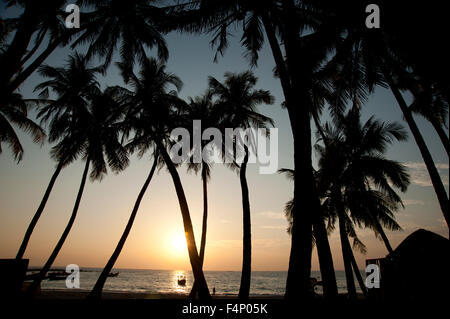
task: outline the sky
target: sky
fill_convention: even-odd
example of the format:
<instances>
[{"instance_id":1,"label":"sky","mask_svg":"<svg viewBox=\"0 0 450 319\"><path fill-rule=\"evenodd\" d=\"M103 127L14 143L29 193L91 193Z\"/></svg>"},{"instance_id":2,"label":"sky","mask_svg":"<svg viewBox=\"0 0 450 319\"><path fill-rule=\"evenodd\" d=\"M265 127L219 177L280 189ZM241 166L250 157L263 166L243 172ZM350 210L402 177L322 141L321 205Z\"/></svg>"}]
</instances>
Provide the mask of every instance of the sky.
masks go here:
<instances>
[{"instance_id":1,"label":"sky","mask_svg":"<svg viewBox=\"0 0 450 319\"><path fill-rule=\"evenodd\" d=\"M149 154L140 159L133 155L129 167L118 175L111 172L100 181L87 183L75 223L54 265L78 264L82 267L103 267L113 251L123 231L139 191L152 165ZM180 210L170 175L164 167L153 178L142 202L132 230L115 267L124 268L189 270L190 266L186 248L183 243L184 235ZM17 130L25 150L24 159L17 164L7 146L0 156L0 258L14 258L26 229L41 199L56 165L49 157L50 144L36 145L26 134ZM247 179L249 185L252 225L252 270L287 270L290 250L290 238L286 231L287 224L283 211L285 203L292 197L293 183L280 174L260 175L256 164L249 164ZM204 270L240 270L242 265L242 208L239 175L220 164L214 164L208 188L209 214ZM207 87L207 76L213 76L222 82L225 71L240 72L250 69L240 42L240 30L236 30L227 50L217 63L213 62L215 52L210 45L211 35L197 35L170 33L166 37L170 55L166 68L180 77L184 84L179 96L185 98L202 94ZM387 151L387 157L405 163L413 181L405 194L400 194L406 207L397 212L396 217L404 231L387 234L394 248L408 235L421 227L448 237L448 231L419 150L410 135L409 141L395 144ZM33 266L41 266L49 256L70 217L83 170L83 163L79 160L63 170L57 180L50 198L33 234L25 255ZM255 88L269 90L276 100L273 105L259 107L260 112L272 118L279 133L279 168L293 168L292 138L287 112L279 106L284 100L279 81L273 77L274 62L267 42L261 50L258 66L252 69L259 80ZM373 115L384 121L400 121L406 127L391 91L378 87L363 109L363 121ZM178 170L186 193L198 246L200 241L202 217L202 185L200 177L186 171L182 165ZM423 118L415 117L429 147L448 192L448 158L434 129ZM384 245L370 230L358 230L358 235L368 248L367 254L354 252L360 268L364 267L365 259L382 257L388 254ZM343 266L338 230L329 236L335 268L341 270ZM32 90L43 79L34 73L19 89L25 99L38 96ZM102 87L113 85L124 85L116 68L112 66L105 77L99 77ZM70 53L68 49L58 48L45 62L53 66L62 66ZM312 269L319 270L318 258L314 250ZM1 16L12 14L0 7Z\"/></svg>"}]
</instances>

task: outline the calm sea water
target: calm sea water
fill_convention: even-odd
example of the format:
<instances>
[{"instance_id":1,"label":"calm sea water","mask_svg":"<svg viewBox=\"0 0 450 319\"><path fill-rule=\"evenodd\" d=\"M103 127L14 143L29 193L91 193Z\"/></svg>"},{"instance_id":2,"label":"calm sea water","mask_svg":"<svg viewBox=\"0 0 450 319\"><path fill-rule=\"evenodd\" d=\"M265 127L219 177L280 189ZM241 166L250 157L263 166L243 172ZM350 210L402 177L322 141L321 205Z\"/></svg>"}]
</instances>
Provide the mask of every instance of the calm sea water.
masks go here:
<instances>
[{"instance_id":1,"label":"calm sea water","mask_svg":"<svg viewBox=\"0 0 450 319\"><path fill-rule=\"evenodd\" d=\"M126 291L152 293L189 293L193 282L193 276L191 271L148 270L118 269L114 269L114 272L120 271L118 277L109 277L105 285L104 289L114 291ZM251 289L250 293L253 295L284 295L287 272L283 271L253 271L251 279ZM241 273L237 271L205 271L205 275L211 292L214 287L216 290L216 294L229 295L237 295L239 290ZM90 290L94 285L102 269L82 269L80 273L80 289L85 289ZM45 280L41 286L44 289L66 289L65 280L57 281L53 281ZM345 273L337 270L336 275L339 292L346 292ZM186 286L179 286L177 281L178 275L183 275L187 278ZM320 272L313 271L312 276L320 280ZM316 292L321 294L321 288L317 287Z\"/></svg>"}]
</instances>

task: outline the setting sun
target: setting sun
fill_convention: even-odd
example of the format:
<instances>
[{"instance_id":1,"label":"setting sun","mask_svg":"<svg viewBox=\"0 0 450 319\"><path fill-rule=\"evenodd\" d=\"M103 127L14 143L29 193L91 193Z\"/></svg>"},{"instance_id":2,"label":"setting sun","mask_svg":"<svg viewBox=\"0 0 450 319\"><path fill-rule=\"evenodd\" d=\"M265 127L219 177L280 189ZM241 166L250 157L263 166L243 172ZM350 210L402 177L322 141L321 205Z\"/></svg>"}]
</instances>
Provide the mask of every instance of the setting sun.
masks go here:
<instances>
[{"instance_id":1,"label":"setting sun","mask_svg":"<svg viewBox=\"0 0 450 319\"><path fill-rule=\"evenodd\" d=\"M175 254L176 253L181 253L186 251L187 247L186 242L186 237L181 234L177 234L172 237L172 241L171 246Z\"/></svg>"}]
</instances>

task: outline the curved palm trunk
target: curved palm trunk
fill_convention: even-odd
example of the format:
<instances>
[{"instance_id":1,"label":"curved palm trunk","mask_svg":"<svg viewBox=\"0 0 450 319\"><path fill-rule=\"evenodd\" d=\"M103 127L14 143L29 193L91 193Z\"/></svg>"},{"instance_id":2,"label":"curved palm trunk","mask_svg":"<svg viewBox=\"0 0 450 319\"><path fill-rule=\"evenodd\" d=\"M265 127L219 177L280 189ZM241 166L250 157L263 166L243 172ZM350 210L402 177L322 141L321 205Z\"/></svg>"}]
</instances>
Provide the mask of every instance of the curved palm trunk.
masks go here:
<instances>
[{"instance_id":1,"label":"curved palm trunk","mask_svg":"<svg viewBox=\"0 0 450 319\"><path fill-rule=\"evenodd\" d=\"M123 248L133 225L136 216L139 209L140 204L145 193L151 181L155 171L157 164L157 158L155 158L151 169L148 176L143 185L139 193L125 229L112 255L104 268L91 292L89 294L89 298L101 298L103 288L108 276L111 271L121 252Z\"/></svg>"},{"instance_id":2,"label":"curved palm trunk","mask_svg":"<svg viewBox=\"0 0 450 319\"><path fill-rule=\"evenodd\" d=\"M319 219L314 222L313 227L314 235L316 239L316 243L320 269L322 277L324 298L333 299L338 296L338 292L331 250L329 244L327 231L323 220Z\"/></svg>"},{"instance_id":3,"label":"curved palm trunk","mask_svg":"<svg viewBox=\"0 0 450 319\"><path fill-rule=\"evenodd\" d=\"M242 195L243 215L243 260L242 267L241 280L238 298L241 299L248 299L250 291L251 271L251 251L252 247L251 242L251 220L250 211L249 192L247 183L246 178L246 170L248 161L249 153L248 147L244 145L245 152L245 156L242 164L240 170L240 179Z\"/></svg>"},{"instance_id":4,"label":"curved palm trunk","mask_svg":"<svg viewBox=\"0 0 450 319\"><path fill-rule=\"evenodd\" d=\"M374 222L377 229L378 234L380 235L390 255L391 254L393 253L393 250L389 240L387 237L385 232L382 226L376 218L374 218Z\"/></svg>"},{"instance_id":5,"label":"curved palm trunk","mask_svg":"<svg viewBox=\"0 0 450 319\"><path fill-rule=\"evenodd\" d=\"M68 223L62 235L49 258L40 272L38 277L33 282L27 292L31 294L39 287L40 283L44 278L48 271L49 271L61 249L72 227L76 217L83 193L86 181L90 163L90 159L87 158L81 182L72 213Z\"/></svg>"},{"instance_id":6,"label":"curved palm trunk","mask_svg":"<svg viewBox=\"0 0 450 319\"><path fill-rule=\"evenodd\" d=\"M70 37L79 32L81 32L87 28L87 23L79 28L66 29L65 34L57 38L50 42L44 50L23 70L18 74L8 83L8 87L7 91L11 93L15 91L40 65L50 56L58 46L67 41Z\"/></svg>"},{"instance_id":7,"label":"curved palm trunk","mask_svg":"<svg viewBox=\"0 0 450 319\"><path fill-rule=\"evenodd\" d=\"M0 69L2 70L0 78L0 88L5 88L16 72L20 69L22 57L25 55L30 41L35 30L36 25L38 23L35 10L40 10L33 5L37 3L30 2L25 7L24 13L20 18L13 40L6 51L0 59Z\"/></svg>"},{"instance_id":8,"label":"curved palm trunk","mask_svg":"<svg viewBox=\"0 0 450 319\"><path fill-rule=\"evenodd\" d=\"M446 151L448 156L450 156L450 152L449 150L450 146L450 142L449 138L446 134L444 130L438 121L434 119L433 118L430 122L435 129Z\"/></svg>"},{"instance_id":9,"label":"curved palm trunk","mask_svg":"<svg viewBox=\"0 0 450 319\"><path fill-rule=\"evenodd\" d=\"M36 225L44 209L49 197L52 190L55 182L63 167L63 161L60 161L54 173L53 174L46 190L40 204L31 221L24 236L23 240L16 256L16 259L22 259L30 239Z\"/></svg>"},{"instance_id":10,"label":"curved palm trunk","mask_svg":"<svg viewBox=\"0 0 450 319\"><path fill-rule=\"evenodd\" d=\"M188 250L189 257L195 281L197 282L198 288L199 298L204 299L208 299L211 297L209 291L202 269L195 241L195 238L192 223L188 206L183 187L179 176L175 166L161 141L157 141L157 147L160 152L172 178L178 198L183 221Z\"/></svg>"},{"instance_id":11,"label":"curved palm trunk","mask_svg":"<svg viewBox=\"0 0 450 319\"><path fill-rule=\"evenodd\" d=\"M348 295L350 299L356 299L356 289L353 274L351 260L352 252L349 240L348 239L343 215L341 211L339 214L339 224L340 234L341 246L343 257L346 280Z\"/></svg>"},{"instance_id":12,"label":"curved palm trunk","mask_svg":"<svg viewBox=\"0 0 450 319\"><path fill-rule=\"evenodd\" d=\"M367 299L367 291L364 280L363 279L359 269L355 258L352 249L351 252L351 263L356 277L361 290L365 298L366 297Z\"/></svg>"},{"instance_id":13,"label":"curved palm trunk","mask_svg":"<svg viewBox=\"0 0 450 319\"><path fill-rule=\"evenodd\" d=\"M40 36L39 38L35 40L35 43L33 47L20 62L20 65L23 66L35 53L42 43L48 31L48 29L46 29Z\"/></svg>"},{"instance_id":14,"label":"curved palm trunk","mask_svg":"<svg viewBox=\"0 0 450 319\"><path fill-rule=\"evenodd\" d=\"M203 211L202 230L201 241L200 250L200 254L199 256L201 264L203 267L206 245L207 223L208 214L207 183L207 176L206 169L204 164L202 164L202 175L203 197Z\"/></svg>"},{"instance_id":15,"label":"curved palm trunk","mask_svg":"<svg viewBox=\"0 0 450 319\"><path fill-rule=\"evenodd\" d=\"M417 144L428 171L443 214L450 231L449 200L441 178L435 165L430 152L410 111L398 88L390 76L386 67L382 62L383 73L398 103L400 108Z\"/></svg>"},{"instance_id":16,"label":"curved palm trunk","mask_svg":"<svg viewBox=\"0 0 450 319\"><path fill-rule=\"evenodd\" d=\"M313 230L315 235L318 255L322 277L323 283L324 296L327 298L335 298L338 296L338 292L336 279L331 251L329 244L327 231L325 225L324 220L320 218L316 218L315 222L313 225ZM317 117L313 115L314 122L318 131L322 138L324 144L327 148L327 140Z\"/></svg>"},{"instance_id":17,"label":"curved palm trunk","mask_svg":"<svg viewBox=\"0 0 450 319\"><path fill-rule=\"evenodd\" d=\"M203 197L203 209L202 230L201 241L199 258L200 258L201 267L203 267L204 262L204 258L206 246L207 223L208 213L208 209L207 180L207 176L206 169L204 163L202 165L202 170L201 177L202 175ZM190 298L195 298L198 290L197 284L194 280L194 283L190 293Z\"/></svg>"}]
</instances>

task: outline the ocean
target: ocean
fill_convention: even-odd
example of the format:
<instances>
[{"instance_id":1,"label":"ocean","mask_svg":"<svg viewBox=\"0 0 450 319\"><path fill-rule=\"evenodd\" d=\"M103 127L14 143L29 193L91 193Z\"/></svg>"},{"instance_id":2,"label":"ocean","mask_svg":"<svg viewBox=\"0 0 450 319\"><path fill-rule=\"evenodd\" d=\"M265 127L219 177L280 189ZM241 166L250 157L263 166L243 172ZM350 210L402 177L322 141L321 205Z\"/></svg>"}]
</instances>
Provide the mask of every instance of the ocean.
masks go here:
<instances>
[{"instance_id":1,"label":"ocean","mask_svg":"<svg viewBox=\"0 0 450 319\"><path fill-rule=\"evenodd\" d=\"M118 277L109 277L105 285L104 290L152 293L171 293L188 294L193 284L193 276L191 271L149 270L123 269L114 269L113 272L119 272ZM250 295L284 295L287 273L287 271L252 271ZM225 295L237 295L239 290L241 274L239 271L205 271L205 276L211 293L214 287L216 294ZM86 268L80 270L80 289L87 290L92 289L102 270L98 268ZM44 280L41 285L41 289L66 289L65 280ZM346 293L346 283L344 271L336 271L336 277L339 292ZM186 277L186 285L182 286L178 285L178 278L181 275ZM320 271L312 271L311 276L321 281ZM316 293L322 293L320 285L316 289ZM359 290L358 284L356 283L357 289ZM363 279L365 276L362 271Z\"/></svg>"}]
</instances>

